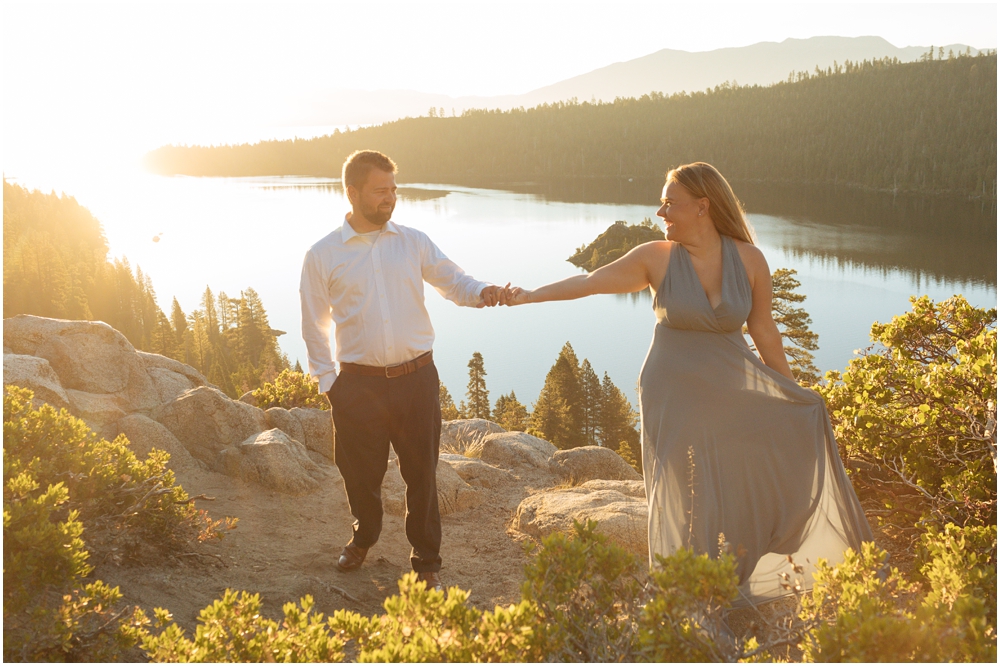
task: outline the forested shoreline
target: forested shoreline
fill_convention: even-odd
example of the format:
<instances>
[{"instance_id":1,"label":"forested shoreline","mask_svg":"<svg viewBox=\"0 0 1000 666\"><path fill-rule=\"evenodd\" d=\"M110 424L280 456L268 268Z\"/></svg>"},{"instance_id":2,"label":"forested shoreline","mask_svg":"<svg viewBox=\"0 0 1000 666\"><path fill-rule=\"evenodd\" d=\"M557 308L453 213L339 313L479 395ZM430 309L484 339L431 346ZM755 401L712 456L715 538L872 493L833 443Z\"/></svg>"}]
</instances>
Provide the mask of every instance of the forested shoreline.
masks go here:
<instances>
[{"instance_id":1,"label":"forested shoreline","mask_svg":"<svg viewBox=\"0 0 1000 666\"><path fill-rule=\"evenodd\" d=\"M494 184L564 178L657 179L671 166L698 160L713 163L731 180L847 186L874 191L935 193L996 200L996 53L899 63L895 60L844 64L811 73L800 72L773 86L718 85L714 90L665 96L654 94L607 103L567 102L526 109L466 111L461 117L415 117L309 140L274 141L220 147L164 146L146 155L146 166L155 173L201 176L339 175L341 163L354 149L373 148L390 154L400 166L400 181Z\"/></svg>"},{"instance_id":2,"label":"forested shoreline","mask_svg":"<svg viewBox=\"0 0 1000 666\"><path fill-rule=\"evenodd\" d=\"M109 259L107 241L100 222L71 196L29 190L3 180L3 248L4 318L24 314L66 319L102 321L124 334L134 348L173 358L194 367L232 398L273 379L290 364L276 343L279 332L271 328L260 296L250 287L235 297L213 293L207 285L199 308L186 315L174 297L169 318L159 306L151 278L137 266L133 270L126 258Z\"/></svg>"}]
</instances>

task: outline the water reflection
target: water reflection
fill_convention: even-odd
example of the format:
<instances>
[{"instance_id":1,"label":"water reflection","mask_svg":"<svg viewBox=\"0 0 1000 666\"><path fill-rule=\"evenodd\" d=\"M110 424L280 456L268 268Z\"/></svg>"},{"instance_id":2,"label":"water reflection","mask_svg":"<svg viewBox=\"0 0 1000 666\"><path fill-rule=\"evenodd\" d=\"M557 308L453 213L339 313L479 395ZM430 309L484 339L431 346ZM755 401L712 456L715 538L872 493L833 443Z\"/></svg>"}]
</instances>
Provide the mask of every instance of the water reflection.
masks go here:
<instances>
[{"instance_id":1,"label":"water reflection","mask_svg":"<svg viewBox=\"0 0 1000 666\"><path fill-rule=\"evenodd\" d=\"M997 243L996 202L962 197L934 197L858 191L842 187L737 182L732 183L762 241L794 255L834 263L842 267L858 267L880 271L901 271L918 283L930 279L996 287ZM638 179L556 179L542 182L492 184L509 191L531 194L545 201L650 205L651 212L659 199L662 182Z\"/></svg>"},{"instance_id":2,"label":"water reflection","mask_svg":"<svg viewBox=\"0 0 1000 666\"><path fill-rule=\"evenodd\" d=\"M268 182L261 184L252 184L256 189L267 190L325 191L330 192L338 192L342 191L341 179L330 179L316 180L298 177L288 177L287 182ZM402 200L415 201L424 201L445 198L452 190L433 189L406 187L398 187L397 192L397 197Z\"/></svg>"}]
</instances>

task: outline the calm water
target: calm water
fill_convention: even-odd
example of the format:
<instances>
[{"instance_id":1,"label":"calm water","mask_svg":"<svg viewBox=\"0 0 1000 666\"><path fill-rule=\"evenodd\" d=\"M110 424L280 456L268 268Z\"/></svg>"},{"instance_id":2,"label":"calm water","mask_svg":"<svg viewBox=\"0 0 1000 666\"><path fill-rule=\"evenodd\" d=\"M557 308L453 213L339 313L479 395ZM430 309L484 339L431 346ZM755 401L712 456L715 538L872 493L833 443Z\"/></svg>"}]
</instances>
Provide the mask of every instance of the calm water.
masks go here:
<instances>
[{"instance_id":1,"label":"calm water","mask_svg":"<svg viewBox=\"0 0 1000 666\"><path fill-rule=\"evenodd\" d=\"M817 365L822 369L843 369L855 350L867 345L870 323L907 311L909 295L928 294L937 300L960 292L977 306L996 307L996 212L968 202L893 201L891 197L845 193L814 196L797 189L784 192L747 185L735 187L746 202L769 266L796 268L819 341ZM326 179L295 177L243 179L166 178L130 172L114 179L94 176L50 184L17 179L23 186L65 190L102 220L113 255L126 256L151 276L165 312L175 295L186 312L195 309L206 286L233 295L250 286L261 294L273 327L288 332L278 340L292 361L307 361L300 333L297 286L301 261L307 247L339 225L348 207L338 184ZM578 273L565 259L617 219L635 223L655 213L659 184L511 185L508 190L411 183L402 190L394 220L426 231L448 255L478 279L529 287ZM492 398L514 389L523 403L534 401L562 345L567 341L602 374L606 371L631 397L655 325L647 292L630 296L596 296L582 301L479 310L456 307L427 286L427 302L437 333L435 353L441 376L457 401L464 395L468 361L474 351L483 353Z\"/></svg>"}]
</instances>

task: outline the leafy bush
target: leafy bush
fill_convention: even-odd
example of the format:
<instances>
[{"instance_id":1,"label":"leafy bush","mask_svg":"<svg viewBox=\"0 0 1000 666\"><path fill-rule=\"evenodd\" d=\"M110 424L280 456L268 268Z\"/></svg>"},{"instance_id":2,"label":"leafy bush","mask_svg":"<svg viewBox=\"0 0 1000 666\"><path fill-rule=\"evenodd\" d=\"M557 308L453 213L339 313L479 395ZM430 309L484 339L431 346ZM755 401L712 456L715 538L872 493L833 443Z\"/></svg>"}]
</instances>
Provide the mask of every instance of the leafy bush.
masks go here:
<instances>
[{"instance_id":1,"label":"leafy bush","mask_svg":"<svg viewBox=\"0 0 1000 666\"><path fill-rule=\"evenodd\" d=\"M947 524L987 525L996 523L996 418L997 362L996 310L974 309L961 295L936 303L925 297L911 299L913 310L885 324L875 323L870 334L875 345L853 360L843 375L827 373L828 382L820 388L829 406L835 432L843 454L860 472L852 477L866 506L866 514L906 531L914 542L925 529L914 520L942 528Z\"/></svg>"},{"instance_id":2,"label":"leafy bush","mask_svg":"<svg viewBox=\"0 0 1000 666\"><path fill-rule=\"evenodd\" d=\"M922 537L918 554L920 577L930 585L932 591L929 597L936 605L944 604L952 608L965 597L981 599L986 612L986 619L989 626L996 628L997 605L997 525L960 527L948 524L941 532L931 531Z\"/></svg>"},{"instance_id":3,"label":"leafy bush","mask_svg":"<svg viewBox=\"0 0 1000 666\"><path fill-rule=\"evenodd\" d=\"M400 594L389 598L384 602L385 615L364 618L354 612L338 611L330 622L344 638L354 641L360 649L359 662L460 662L537 661L544 656L536 648L537 611L528 601L484 612L468 606L469 593L453 586L447 593L427 589L424 583L416 581L416 574L410 572L399 583Z\"/></svg>"},{"instance_id":4,"label":"leafy bush","mask_svg":"<svg viewBox=\"0 0 1000 666\"><path fill-rule=\"evenodd\" d=\"M906 580L899 570L888 566L888 554L871 543L864 544L861 552L847 551L844 562L833 568L821 559L816 574L816 585L804 604L803 618L818 625L803 642L808 661L971 661L996 662L995 556L991 562L983 562L972 549L965 548L960 529L953 526L942 536L930 535L924 541L935 557L922 569L931 584L926 594L919 585ZM982 583L989 582L992 575L992 593L984 593ZM996 529L992 526L993 553L996 549Z\"/></svg>"},{"instance_id":5,"label":"leafy bush","mask_svg":"<svg viewBox=\"0 0 1000 666\"><path fill-rule=\"evenodd\" d=\"M331 625L319 614L312 613L313 599L307 595L298 604L288 603L283 607L285 618L281 624L261 616L261 601L259 595L226 590L223 597L201 611L194 640L188 639L177 625L172 623L170 613L162 609L155 609L155 626L142 611L137 611L125 633L134 641L138 641L153 662L338 662L343 660L343 643L331 630ZM151 626L161 630L156 635L148 631Z\"/></svg>"},{"instance_id":6,"label":"leafy bush","mask_svg":"<svg viewBox=\"0 0 1000 666\"><path fill-rule=\"evenodd\" d=\"M411 572L399 582L400 594L384 601L385 615L368 617L343 609L328 617L312 612L313 602L310 596L284 606L285 619L281 624L260 615L260 596L226 590L224 597L202 611L194 639L188 639L166 610L155 609L155 625L140 611L126 633L139 643L153 661L232 662L343 661L345 647L349 642L357 649L359 662L449 662L537 660L542 655L532 648L536 613L528 602L484 612L468 607L468 593L452 587L447 594L429 589Z\"/></svg>"},{"instance_id":7,"label":"leafy bush","mask_svg":"<svg viewBox=\"0 0 1000 666\"><path fill-rule=\"evenodd\" d=\"M3 534L4 548L4 661L61 661L71 656L84 659L103 660L124 645L117 640L114 629L105 632L105 627L121 615L111 612L121 596L117 588L111 588L99 581L83 586L82 581L91 571L82 538L83 528L76 511L65 509L70 495L63 484L49 485L44 492L29 471L7 478L6 470L9 457L5 451L4 520Z\"/></svg>"},{"instance_id":8,"label":"leafy bush","mask_svg":"<svg viewBox=\"0 0 1000 666\"><path fill-rule=\"evenodd\" d=\"M48 405L32 408L33 392L8 385L4 398L4 660L41 661L72 659L104 660L129 641L118 635L115 621L128 610L115 608L121 593L99 581L82 585L92 569L87 563L89 555L82 538L85 523L91 547L98 552L133 554L143 545L161 551L195 538L218 536L220 527L194 508L165 465L170 456L155 449L145 461L138 461L122 436L111 442L96 437L81 420Z\"/></svg>"},{"instance_id":9,"label":"leafy bush","mask_svg":"<svg viewBox=\"0 0 1000 666\"><path fill-rule=\"evenodd\" d=\"M90 549L102 552L113 545L127 557L145 544L151 546L158 552L184 544L193 539L202 540L219 536L232 523L212 522L204 511L197 511L182 488L176 484L173 472L166 467L170 455L154 449L144 461L138 460L123 434L110 442L95 435L82 420L46 404L36 409L32 407L33 392L8 385L4 398L4 481L26 472L40 487L62 483L68 492L69 505L88 527Z\"/></svg>"},{"instance_id":10,"label":"leafy bush","mask_svg":"<svg viewBox=\"0 0 1000 666\"><path fill-rule=\"evenodd\" d=\"M654 595L652 600L642 609L640 643L646 656L653 661L728 661L734 651L735 645L727 645L720 638L726 634L723 612L738 595L735 559L726 553L717 560L682 549L669 558L657 557L659 567L652 572Z\"/></svg>"},{"instance_id":11,"label":"leafy bush","mask_svg":"<svg viewBox=\"0 0 1000 666\"><path fill-rule=\"evenodd\" d=\"M272 407L291 409L296 407L305 408L329 409L329 404L325 397L317 391L317 384L310 376L286 368L278 374L273 383L265 383L251 393L258 407L265 410Z\"/></svg>"},{"instance_id":12,"label":"leafy bush","mask_svg":"<svg viewBox=\"0 0 1000 666\"><path fill-rule=\"evenodd\" d=\"M635 659L636 638L639 627L637 620L643 602L646 567L635 555L608 541L604 535L596 532L597 523L589 520L586 526L574 523L574 538L557 532L543 539L543 546L526 568L521 597L538 609L537 644L545 660L585 662L606 661L631 661Z\"/></svg>"}]
</instances>

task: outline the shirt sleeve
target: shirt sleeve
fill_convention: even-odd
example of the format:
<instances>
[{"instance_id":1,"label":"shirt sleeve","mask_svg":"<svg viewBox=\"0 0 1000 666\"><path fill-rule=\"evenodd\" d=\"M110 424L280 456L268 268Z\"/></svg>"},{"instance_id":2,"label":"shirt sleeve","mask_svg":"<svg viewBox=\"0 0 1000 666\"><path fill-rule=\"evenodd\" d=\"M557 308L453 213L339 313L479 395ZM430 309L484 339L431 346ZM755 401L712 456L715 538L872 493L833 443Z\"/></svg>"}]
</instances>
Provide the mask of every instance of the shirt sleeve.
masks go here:
<instances>
[{"instance_id":1,"label":"shirt sleeve","mask_svg":"<svg viewBox=\"0 0 1000 666\"><path fill-rule=\"evenodd\" d=\"M456 264L452 261L425 235L421 234L423 242L421 246L422 254L421 270L423 279L430 284L444 297L461 306L476 307L481 300L481 291L491 284L479 281L468 275Z\"/></svg>"},{"instance_id":2,"label":"shirt sleeve","mask_svg":"<svg viewBox=\"0 0 1000 666\"><path fill-rule=\"evenodd\" d=\"M337 375L330 344L330 333L332 322L330 301L325 277L319 260L311 250L306 255L303 265L300 284L300 292L302 319L301 325L303 338L306 344L309 373L319 379L319 392L325 393L332 387Z\"/></svg>"}]
</instances>

